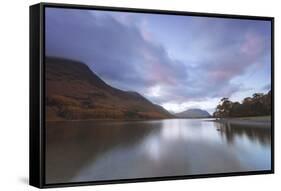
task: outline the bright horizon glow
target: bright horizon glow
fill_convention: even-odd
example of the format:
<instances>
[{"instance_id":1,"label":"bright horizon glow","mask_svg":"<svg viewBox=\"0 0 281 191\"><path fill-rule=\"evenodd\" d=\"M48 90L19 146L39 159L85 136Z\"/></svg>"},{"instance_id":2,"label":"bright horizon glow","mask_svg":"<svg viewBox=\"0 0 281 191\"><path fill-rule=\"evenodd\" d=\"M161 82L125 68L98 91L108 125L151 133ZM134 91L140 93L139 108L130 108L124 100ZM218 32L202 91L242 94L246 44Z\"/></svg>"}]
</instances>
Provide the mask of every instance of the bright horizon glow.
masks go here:
<instances>
[{"instance_id":1,"label":"bright horizon glow","mask_svg":"<svg viewBox=\"0 0 281 191\"><path fill-rule=\"evenodd\" d=\"M208 111L211 115L214 111L214 107L215 108L219 101L219 99L217 98L213 98L215 99L211 99L202 101L192 101L180 103L181 104L170 102L172 103L166 103L162 105L165 109L174 113L178 113L184 111L188 109L199 108L197 109L202 109ZM204 106L203 108L201 107Z\"/></svg>"}]
</instances>

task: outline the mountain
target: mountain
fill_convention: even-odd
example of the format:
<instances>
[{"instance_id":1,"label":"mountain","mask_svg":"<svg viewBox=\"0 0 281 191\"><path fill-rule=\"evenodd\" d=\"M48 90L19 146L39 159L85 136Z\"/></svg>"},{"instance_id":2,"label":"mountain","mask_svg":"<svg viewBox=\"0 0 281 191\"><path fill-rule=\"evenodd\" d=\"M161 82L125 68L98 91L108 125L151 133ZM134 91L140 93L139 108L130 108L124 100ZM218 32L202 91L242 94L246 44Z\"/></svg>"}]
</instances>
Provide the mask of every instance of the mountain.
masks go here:
<instances>
[{"instance_id":1,"label":"mountain","mask_svg":"<svg viewBox=\"0 0 281 191\"><path fill-rule=\"evenodd\" d=\"M207 111L199 109L188 109L188 110L178 113L175 114L176 117L183 118L204 118L211 117L211 116Z\"/></svg>"},{"instance_id":2,"label":"mountain","mask_svg":"<svg viewBox=\"0 0 281 191\"><path fill-rule=\"evenodd\" d=\"M107 84L93 72L90 70L86 64L76 61L66 59L51 57L47 57L45 60L45 69L46 105L46 115L47 121L60 120L74 120L97 119L153 119L172 118L171 114L159 105L154 104L137 92L123 91L116 88L112 87Z\"/></svg>"}]
</instances>

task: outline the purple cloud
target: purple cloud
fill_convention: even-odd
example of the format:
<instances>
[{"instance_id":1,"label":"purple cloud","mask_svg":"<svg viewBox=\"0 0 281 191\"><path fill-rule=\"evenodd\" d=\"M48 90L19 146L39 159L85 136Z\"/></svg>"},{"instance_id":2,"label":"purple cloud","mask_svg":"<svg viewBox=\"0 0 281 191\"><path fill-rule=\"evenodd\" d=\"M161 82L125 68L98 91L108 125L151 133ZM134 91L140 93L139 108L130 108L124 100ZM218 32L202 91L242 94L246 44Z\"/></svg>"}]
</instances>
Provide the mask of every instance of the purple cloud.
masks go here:
<instances>
[{"instance_id":1,"label":"purple cloud","mask_svg":"<svg viewBox=\"0 0 281 191\"><path fill-rule=\"evenodd\" d=\"M120 89L137 91L156 103L160 104L171 101L185 102L191 100L202 100L208 98L230 96L237 92L241 91L245 88L244 75L269 63L264 61L264 57L270 55L270 25L264 21L257 21L230 19L220 19L200 17L181 17L152 15L112 12L66 9L46 8L46 55L79 60L85 63L104 80L111 85ZM169 35L162 37L165 30L169 31ZM172 18L170 24L167 18ZM174 56L181 53L181 57ZM236 81L237 77L242 79ZM175 26L170 27L171 23Z\"/></svg>"}]
</instances>

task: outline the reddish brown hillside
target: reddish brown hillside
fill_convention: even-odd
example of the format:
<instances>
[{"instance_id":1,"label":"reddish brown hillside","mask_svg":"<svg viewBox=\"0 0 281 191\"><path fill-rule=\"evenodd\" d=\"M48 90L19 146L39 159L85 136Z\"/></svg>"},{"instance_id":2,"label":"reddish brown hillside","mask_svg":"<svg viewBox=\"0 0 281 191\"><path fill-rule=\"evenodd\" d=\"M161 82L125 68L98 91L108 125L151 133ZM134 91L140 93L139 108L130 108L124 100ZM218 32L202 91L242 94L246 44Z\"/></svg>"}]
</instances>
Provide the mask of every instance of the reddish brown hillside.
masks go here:
<instances>
[{"instance_id":1,"label":"reddish brown hillside","mask_svg":"<svg viewBox=\"0 0 281 191\"><path fill-rule=\"evenodd\" d=\"M95 119L148 119L169 118L172 116L165 109L158 105L152 103L137 92L127 92L112 87L108 85L89 69L87 65L76 61L58 58L46 58L46 105L47 121L58 120L72 120Z\"/></svg>"}]
</instances>

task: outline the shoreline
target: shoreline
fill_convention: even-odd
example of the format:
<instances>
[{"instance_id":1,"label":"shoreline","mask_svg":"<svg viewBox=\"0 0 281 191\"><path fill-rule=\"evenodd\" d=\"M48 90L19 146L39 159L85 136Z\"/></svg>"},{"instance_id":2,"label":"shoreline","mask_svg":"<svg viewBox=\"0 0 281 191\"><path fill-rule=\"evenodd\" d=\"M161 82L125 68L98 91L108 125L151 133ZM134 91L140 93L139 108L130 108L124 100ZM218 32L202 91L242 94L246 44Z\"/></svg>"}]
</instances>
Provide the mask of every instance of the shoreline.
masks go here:
<instances>
[{"instance_id":1,"label":"shoreline","mask_svg":"<svg viewBox=\"0 0 281 191\"><path fill-rule=\"evenodd\" d=\"M157 118L155 119L82 119L66 120L46 120L46 123L59 122L73 122L90 121L96 122L101 121L110 121L114 122L135 121L150 121L161 120L176 119L174 118Z\"/></svg>"},{"instance_id":2,"label":"shoreline","mask_svg":"<svg viewBox=\"0 0 281 191\"><path fill-rule=\"evenodd\" d=\"M221 123L226 123L230 125L241 125L251 127L271 128L271 116L261 116L259 117L248 117L228 118L170 118L150 119L95 119L75 120L52 120L46 121L46 123L50 123L75 122L101 122L105 121L118 122L129 122L136 121L134 122L141 121L150 121L161 120L180 119L205 119L204 121L214 122Z\"/></svg>"},{"instance_id":3,"label":"shoreline","mask_svg":"<svg viewBox=\"0 0 281 191\"><path fill-rule=\"evenodd\" d=\"M244 117L238 118L217 118L209 121L211 121L221 123L226 123L232 125L240 125L252 127L266 128L270 128L271 126L271 116L265 116L267 117L262 116L260 117Z\"/></svg>"}]
</instances>

